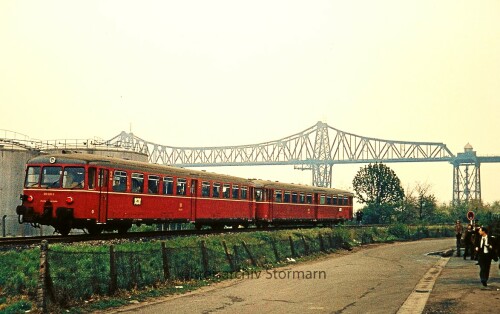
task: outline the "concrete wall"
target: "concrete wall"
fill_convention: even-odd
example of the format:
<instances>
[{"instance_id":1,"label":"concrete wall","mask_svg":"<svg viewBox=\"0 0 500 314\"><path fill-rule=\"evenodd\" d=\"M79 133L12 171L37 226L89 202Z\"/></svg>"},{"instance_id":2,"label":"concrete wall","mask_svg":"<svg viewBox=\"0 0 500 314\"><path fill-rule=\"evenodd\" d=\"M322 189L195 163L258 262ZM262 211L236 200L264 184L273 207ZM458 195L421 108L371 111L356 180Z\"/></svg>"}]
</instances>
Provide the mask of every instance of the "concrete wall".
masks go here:
<instances>
[{"instance_id":1,"label":"concrete wall","mask_svg":"<svg viewBox=\"0 0 500 314\"><path fill-rule=\"evenodd\" d=\"M6 214L6 220L0 220L1 232L5 231L6 235L31 235L33 232L31 227L18 224L18 217L15 211L16 208L21 202L19 197L22 192L25 165L26 161L38 154L35 152L20 148L17 149L12 147L8 149L0 149L0 219L2 219Z\"/></svg>"},{"instance_id":2,"label":"concrete wall","mask_svg":"<svg viewBox=\"0 0 500 314\"><path fill-rule=\"evenodd\" d=\"M16 207L21 204L19 197L22 192L24 179L25 164L30 159L41 154L40 152L15 146L5 147L0 146L0 236L3 236L3 230L5 230L6 236L48 235L53 233L54 229L45 225L41 229L32 227L28 224L19 225L16 211ZM145 154L133 152L129 151L101 149L77 149L78 152L95 154L147 162L149 157ZM62 150L53 150L44 153L61 153ZM6 215L5 225L1 219Z\"/></svg>"}]
</instances>

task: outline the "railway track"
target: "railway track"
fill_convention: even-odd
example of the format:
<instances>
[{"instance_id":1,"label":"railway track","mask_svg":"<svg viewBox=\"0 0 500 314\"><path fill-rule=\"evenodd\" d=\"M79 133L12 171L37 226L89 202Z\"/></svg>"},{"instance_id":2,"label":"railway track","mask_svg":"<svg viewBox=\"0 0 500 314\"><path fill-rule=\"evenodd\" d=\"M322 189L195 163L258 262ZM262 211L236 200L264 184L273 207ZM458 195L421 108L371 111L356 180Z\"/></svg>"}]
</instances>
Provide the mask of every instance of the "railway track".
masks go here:
<instances>
[{"instance_id":1,"label":"railway track","mask_svg":"<svg viewBox=\"0 0 500 314\"><path fill-rule=\"evenodd\" d=\"M164 239L182 236L205 235L227 233L240 233L245 232L268 231L291 229L298 229L297 225L292 227L255 228L224 229L220 230L207 229L201 230L175 230L165 231L143 232L130 232L122 234L118 233L104 233L97 235L81 234L64 236L58 235L23 237L12 237L0 238L0 250L7 250L15 248L25 248L38 245L44 240L50 243L74 243L92 241L133 240L144 239ZM344 225L345 228L370 228L374 225ZM313 226L303 226L302 228L310 228ZM376 225L379 227L383 227L383 225Z\"/></svg>"}]
</instances>

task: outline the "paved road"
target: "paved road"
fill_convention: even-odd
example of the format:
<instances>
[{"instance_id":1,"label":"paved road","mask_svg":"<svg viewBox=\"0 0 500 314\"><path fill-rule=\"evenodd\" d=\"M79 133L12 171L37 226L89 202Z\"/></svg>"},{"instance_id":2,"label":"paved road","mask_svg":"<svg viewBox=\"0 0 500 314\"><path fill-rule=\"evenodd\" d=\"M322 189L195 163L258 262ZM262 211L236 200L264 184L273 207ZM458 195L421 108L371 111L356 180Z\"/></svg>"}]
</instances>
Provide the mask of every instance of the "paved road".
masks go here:
<instances>
[{"instance_id":1,"label":"paved road","mask_svg":"<svg viewBox=\"0 0 500 314\"><path fill-rule=\"evenodd\" d=\"M339 256L335 254L321 260L259 273L246 273L242 278L229 281L182 296L167 297L157 301L123 308L114 312L129 313L247 313L396 313L428 269L438 261L439 257L426 255L425 253L452 248L454 244L453 238L379 245L356 250L347 254Z\"/></svg>"}]
</instances>

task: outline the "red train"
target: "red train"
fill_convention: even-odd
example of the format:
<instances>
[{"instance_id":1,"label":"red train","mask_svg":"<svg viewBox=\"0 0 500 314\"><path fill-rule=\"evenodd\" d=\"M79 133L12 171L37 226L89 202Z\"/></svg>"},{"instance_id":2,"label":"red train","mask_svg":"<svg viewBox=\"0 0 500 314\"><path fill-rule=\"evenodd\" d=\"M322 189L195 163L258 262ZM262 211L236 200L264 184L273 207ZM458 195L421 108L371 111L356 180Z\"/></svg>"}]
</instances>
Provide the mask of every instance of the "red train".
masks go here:
<instances>
[{"instance_id":1,"label":"red train","mask_svg":"<svg viewBox=\"0 0 500 314\"><path fill-rule=\"evenodd\" d=\"M193 223L198 230L205 225L214 228L250 226L322 224L329 225L352 219L353 193L341 190L242 178L207 172L87 154L59 154L39 156L28 161L21 204L16 209L20 223L30 223L34 225L52 225L60 234L67 235L72 228L86 229L91 234L99 233L103 230L125 232L134 224L173 223Z\"/></svg>"}]
</instances>

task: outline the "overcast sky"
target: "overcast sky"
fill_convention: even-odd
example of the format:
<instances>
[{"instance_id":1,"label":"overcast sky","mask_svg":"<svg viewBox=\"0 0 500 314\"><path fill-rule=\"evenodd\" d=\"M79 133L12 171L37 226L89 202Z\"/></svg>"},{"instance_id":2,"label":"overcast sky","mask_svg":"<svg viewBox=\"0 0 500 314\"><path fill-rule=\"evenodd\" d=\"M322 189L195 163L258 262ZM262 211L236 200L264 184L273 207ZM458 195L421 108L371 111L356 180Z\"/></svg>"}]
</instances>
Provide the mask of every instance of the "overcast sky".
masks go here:
<instances>
[{"instance_id":1,"label":"overcast sky","mask_svg":"<svg viewBox=\"0 0 500 314\"><path fill-rule=\"evenodd\" d=\"M0 5L0 128L25 134L36 139L83 139L97 137L108 139L126 130L148 141L175 146L211 146L250 144L274 140L297 133L321 121L339 129L364 136L395 140L444 142L455 155L469 142L480 155L500 155L500 1L419 0L337 1L234 1L133 1L1 0ZM414 187L416 183L427 183L440 201L449 202L452 197L452 165L445 163L388 164L400 177L404 188ZM293 170L293 166L276 167L222 168L218 170L231 174L299 183L311 183L311 173ZM500 199L500 165L484 164L481 169L483 199L488 202ZM354 175L361 165L334 166L334 186L349 189Z\"/></svg>"}]
</instances>

